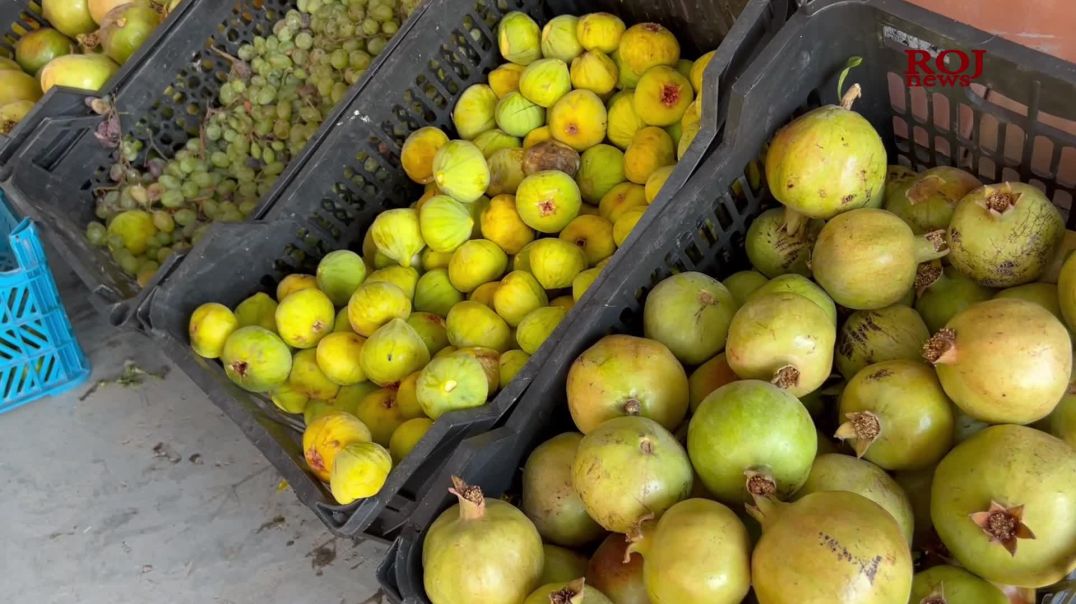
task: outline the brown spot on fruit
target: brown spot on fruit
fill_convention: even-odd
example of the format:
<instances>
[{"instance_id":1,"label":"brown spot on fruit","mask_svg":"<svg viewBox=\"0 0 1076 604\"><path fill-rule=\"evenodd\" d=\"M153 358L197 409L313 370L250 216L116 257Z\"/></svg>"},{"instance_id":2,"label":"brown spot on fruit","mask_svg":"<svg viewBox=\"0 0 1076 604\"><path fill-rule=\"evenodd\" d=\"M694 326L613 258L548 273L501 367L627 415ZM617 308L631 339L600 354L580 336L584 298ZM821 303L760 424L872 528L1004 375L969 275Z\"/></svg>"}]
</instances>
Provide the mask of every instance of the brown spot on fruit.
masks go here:
<instances>
[{"instance_id":1,"label":"brown spot on fruit","mask_svg":"<svg viewBox=\"0 0 1076 604\"><path fill-rule=\"evenodd\" d=\"M247 362L243 361L234 361L231 365L232 371L237 375L244 378L247 374L249 366Z\"/></svg>"},{"instance_id":2,"label":"brown spot on fruit","mask_svg":"<svg viewBox=\"0 0 1076 604\"><path fill-rule=\"evenodd\" d=\"M852 202L854 198L854 195L850 194L846 194L842 199L842 204L847 204Z\"/></svg>"},{"instance_id":3,"label":"brown spot on fruit","mask_svg":"<svg viewBox=\"0 0 1076 604\"><path fill-rule=\"evenodd\" d=\"M578 126L573 123L566 125L565 130L567 134L572 135L577 134L579 130Z\"/></svg>"},{"instance_id":4,"label":"brown spot on fruit","mask_svg":"<svg viewBox=\"0 0 1076 604\"><path fill-rule=\"evenodd\" d=\"M538 206L539 210L541 216L548 216L554 214L556 211L556 205L555 201L551 199L548 199L543 201L539 202Z\"/></svg>"}]
</instances>

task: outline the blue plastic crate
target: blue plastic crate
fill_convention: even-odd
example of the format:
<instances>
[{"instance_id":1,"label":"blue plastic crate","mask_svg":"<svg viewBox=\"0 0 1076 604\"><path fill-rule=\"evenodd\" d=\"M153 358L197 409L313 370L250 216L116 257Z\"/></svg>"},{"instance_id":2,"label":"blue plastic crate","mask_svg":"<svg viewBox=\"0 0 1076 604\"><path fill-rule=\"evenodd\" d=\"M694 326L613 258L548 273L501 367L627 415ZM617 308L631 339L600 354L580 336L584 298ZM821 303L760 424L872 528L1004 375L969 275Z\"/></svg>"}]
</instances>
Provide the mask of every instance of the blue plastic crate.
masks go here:
<instances>
[{"instance_id":1,"label":"blue plastic crate","mask_svg":"<svg viewBox=\"0 0 1076 604\"><path fill-rule=\"evenodd\" d=\"M44 396L56 394L72 388L85 381L90 373L89 363L78 342L59 295L36 226L28 219L16 219L8 206L4 194L0 190L0 413L6 412Z\"/></svg>"}]
</instances>

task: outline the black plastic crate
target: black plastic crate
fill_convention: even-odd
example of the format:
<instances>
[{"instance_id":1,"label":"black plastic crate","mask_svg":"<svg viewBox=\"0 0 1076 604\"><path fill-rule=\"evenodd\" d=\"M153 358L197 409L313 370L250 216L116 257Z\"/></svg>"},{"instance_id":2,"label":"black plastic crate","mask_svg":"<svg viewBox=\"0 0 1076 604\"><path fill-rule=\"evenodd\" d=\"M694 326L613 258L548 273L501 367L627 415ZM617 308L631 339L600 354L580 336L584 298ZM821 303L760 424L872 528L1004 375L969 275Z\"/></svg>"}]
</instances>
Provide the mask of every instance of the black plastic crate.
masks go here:
<instances>
[{"instance_id":1,"label":"black plastic crate","mask_svg":"<svg viewBox=\"0 0 1076 604\"><path fill-rule=\"evenodd\" d=\"M734 25L732 5L720 0L688 7L675 2L566 2L562 0L518 0L495 6L480 0L432 0L414 23L413 34L400 43L362 94L342 109L339 122L308 156L307 162L256 222L237 225L218 224L177 264L138 312L139 320L171 356L241 427L290 482L299 497L337 534L392 538L413 512L415 504L429 487L429 479L464 437L487 430L502 421L554 350L563 330L555 333L510 385L484 407L449 414L439 419L411 455L394 468L380 494L348 506L337 506L325 487L307 472L299 441L299 426L268 402L230 385L219 364L195 358L188 345L187 326L190 313L201 303L212 301L233 305L257 291L269 291L287 273L312 271L322 256L338 248L360 249L365 231L381 210L410 205L422 192L399 168L399 151L408 133L426 124L452 131L451 112L457 94L501 63L495 33L498 20L510 10L524 10L541 20L562 13L578 14L598 10L614 10L628 22L661 21L674 29L690 53L724 43L707 70L708 99L719 99L718 82L732 75L788 17L787 0L750 0ZM697 137L693 152L697 162L717 135L718 102L707 108L711 133ZM682 161L681 184L694 166ZM670 179L661 195L678 188Z\"/></svg>"},{"instance_id":2,"label":"black plastic crate","mask_svg":"<svg viewBox=\"0 0 1076 604\"><path fill-rule=\"evenodd\" d=\"M119 116L124 133L169 156L182 148L190 138L197 137L207 108L216 105L221 84L225 81L232 64L220 51L234 56L238 48L259 36L268 35L273 24L297 5L297 0L184 0L170 17L166 33L163 26L124 67L124 71L102 93L90 95L58 90L67 110L52 112L38 120L0 176L13 204L40 224L54 246L60 249L91 293L91 302L115 325L128 325L138 304L145 300L159 281L181 257L177 254L164 264L148 287L142 288L119 268L106 250L88 244L84 228L94 217L93 190L111 184L108 175L114 152L96 140L94 132L103 119L85 106L85 98L109 96ZM414 18L408 19L325 121L306 147L289 164L261 203L273 198L304 163L303 158L331 128L350 99L357 97L400 39L407 35Z\"/></svg>"},{"instance_id":3,"label":"black plastic crate","mask_svg":"<svg viewBox=\"0 0 1076 604\"><path fill-rule=\"evenodd\" d=\"M554 434L575 429L566 407L565 380L572 361L592 344L609 333L641 333L643 303L650 289L669 275L696 270L721 278L749 266L742 246L751 220L774 202L752 166L775 131L797 114L824 103L837 103L837 76L850 56L861 56L864 62L846 81L861 83L864 94L854 108L870 120L886 142L890 161L919 169L941 164L963 166L990 182L1016 178L1042 186L1072 225L1074 217L1069 211L1076 183L1076 110L1071 101L1076 90L1076 66L989 35L899 0L814 0L792 18L731 88L727 126L720 145L643 232L636 232L579 303L582 308L565 328L555 356L548 360L502 429L465 440L431 482L430 489L378 570L380 583L393 600L410 604L426 602L422 581L421 546L426 527L456 500L447 491L455 474L494 497L510 492L527 455L538 444ZM904 85L908 49L986 51L982 76L969 88L910 88ZM1070 132L1057 128L1067 122Z\"/></svg>"},{"instance_id":4,"label":"black plastic crate","mask_svg":"<svg viewBox=\"0 0 1076 604\"><path fill-rule=\"evenodd\" d=\"M4 179L4 166L11 162L22 144L42 121L49 118L89 116L89 110L84 101L88 95L83 91L58 87L50 91L37 102L33 110L8 134L0 134L0 180ZM50 26L42 13L41 0L11 0L0 4L0 56L14 58L14 43L26 32ZM204 4L207 0L183 0L167 18L163 20L153 33L106 84L101 91L90 96L111 94L122 86L146 58L152 56L154 48L167 38L168 29L193 5Z\"/></svg>"}]
</instances>

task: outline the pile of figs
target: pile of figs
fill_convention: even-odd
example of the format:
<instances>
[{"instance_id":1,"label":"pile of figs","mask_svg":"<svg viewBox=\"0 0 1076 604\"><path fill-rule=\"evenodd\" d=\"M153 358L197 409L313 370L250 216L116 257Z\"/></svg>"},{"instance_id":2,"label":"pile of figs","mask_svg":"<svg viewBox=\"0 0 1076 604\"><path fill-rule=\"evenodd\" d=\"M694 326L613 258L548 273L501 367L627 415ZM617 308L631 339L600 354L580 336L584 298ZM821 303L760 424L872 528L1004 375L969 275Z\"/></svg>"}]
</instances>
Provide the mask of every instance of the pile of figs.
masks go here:
<instances>
[{"instance_id":1,"label":"pile of figs","mask_svg":"<svg viewBox=\"0 0 1076 604\"><path fill-rule=\"evenodd\" d=\"M498 30L499 51L508 62L489 74L489 84L477 84L462 92L452 115L458 139L431 125L411 133L401 151L401 164L408 177L426 189L411 207L386 210L373 220L358 251L338 250L323 257L314 274L288 274L273 293L258 292L233 308L210 302L194 310L189 321L190 346L202 358L219 359L228 377L245 390L266 395L282 412L304 415L303 448L310 471L328 485L342 505L375 494L383 487L393 464L405 458L442 414L482 406L508 384L563 320L634 227L676 164L676 142L697 132L699 105L693 102L709 55L695 62L681 60L678 41L661 25L646 23L629 27L609 13L556 17L541 28L524 12L505 15ZM694 110L695 124L685 115Z\"/></svg>"},{"instance_id":2,"label":"pile of figs","mask_svg":"<svg viewBox=\"0 0 1076 604\"><path fill-rule=\"evenodd\" d=\"M575 428L543 442L526 458L516 507L460 482L452 490L460 499L428 528L423 547L424 585L432 602L679 604L705 603L994 604L1029 601L1076 569L1076 386L1070 330L1076 327L1076 262L1062 216L1038 188L1018 182L982 185L973 174L948 165L919 172L886 165L886 150L870 123L850 108L860 90L856 84L837 106L820 107L794 120L775 135L765 157L765 181L780 206L766 211L749 227L745 250L754 268L718 278L698 272L676 273L652 287L643 304L641 334L604 336L574 360L566 377L566 402Z\"/></svg>"}]
</instances>

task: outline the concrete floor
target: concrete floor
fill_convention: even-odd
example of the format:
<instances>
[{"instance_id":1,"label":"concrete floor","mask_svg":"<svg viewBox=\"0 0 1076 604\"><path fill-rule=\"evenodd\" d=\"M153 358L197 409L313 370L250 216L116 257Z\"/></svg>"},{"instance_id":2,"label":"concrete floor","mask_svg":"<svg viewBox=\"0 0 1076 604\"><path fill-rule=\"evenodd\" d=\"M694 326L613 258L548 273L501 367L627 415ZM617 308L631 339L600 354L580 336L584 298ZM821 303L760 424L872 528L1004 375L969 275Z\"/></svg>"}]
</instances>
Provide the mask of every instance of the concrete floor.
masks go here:
<instances>
[{"instance_id":1,"label":"concrete floor","mask_svg":"<svg viewBox=\"0 0 1076 604\"><path fill-rule=\"evenodd\" d=\"M112 330L84 301L84 290L50 253L70 315L95 371L88 383L61 397L40 400L0 416L0 562L0 592L5 603L66 603L306 603L351 604L381 602L374 573L385 548L378 543L357 543L333 538L314 515L286 488L273 468L224 415L178 369L134 387L106 385L80 400L96 381L119 376L128 358L151 373L167 368L167 362L144 337Z\"/></svg>"}]
</instances>

